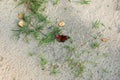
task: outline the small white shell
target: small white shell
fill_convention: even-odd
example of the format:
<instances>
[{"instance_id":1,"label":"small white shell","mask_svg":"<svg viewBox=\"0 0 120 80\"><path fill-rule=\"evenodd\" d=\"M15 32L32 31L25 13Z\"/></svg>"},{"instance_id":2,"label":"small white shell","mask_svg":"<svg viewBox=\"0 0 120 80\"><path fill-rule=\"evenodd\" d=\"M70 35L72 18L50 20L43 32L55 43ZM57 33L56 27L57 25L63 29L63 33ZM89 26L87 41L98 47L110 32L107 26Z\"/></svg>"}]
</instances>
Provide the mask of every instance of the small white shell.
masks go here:
<instances>
[{"instance_id":1,"label":"small white shell","mask_svg":"<svg viewBox=\"0 0 120 80\"><path fill-rule=\"evenodd\" d=\"M24 27L25 23L23 20L20 20L18 23L18 24L20 27Z\"/></svg>"},{"instance_id":2,"label":"small white shell","mask_svg":"<svg viewBox=\"0 0 120 80\"><path fill-rule=\"evenodd\" d=\"M58 26L62 27L65 26L65 22L64 21L60 21L62 22L59 22Z\"/></svg>"}]
</instances>

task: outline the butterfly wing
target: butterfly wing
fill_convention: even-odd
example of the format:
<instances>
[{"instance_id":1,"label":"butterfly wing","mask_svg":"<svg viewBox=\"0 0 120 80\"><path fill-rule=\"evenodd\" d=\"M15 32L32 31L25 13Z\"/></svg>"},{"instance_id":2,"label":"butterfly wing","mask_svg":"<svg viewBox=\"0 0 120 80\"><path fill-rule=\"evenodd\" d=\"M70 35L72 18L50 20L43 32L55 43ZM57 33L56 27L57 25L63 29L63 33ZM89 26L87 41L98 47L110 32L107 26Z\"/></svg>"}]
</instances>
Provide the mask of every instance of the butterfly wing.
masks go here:
<instances>
[{"instance_id":1,"label":"butterfly wing","mask_svg":"<svg viewBox=\"0 0 120 80\"><path fill-rule=\"evenodd\" d=\"M61 41L61 42L65 42L68 38L68 36L62 36Z\"/></svg>"},{"instance_id":2,"label":"butterfly wing","mask_svg":"<svg viewBox=\"0 0 120 80\"><path fill-rule=\"evenodd\" d=\"M62 36L61 35L57 35L56 38L56 40L60 42L62 38Z\"/></svg>"},{"instance_id":3,"label":"butterfly wing","mask_svg":"<svg viewBox=\"0 0 120 80\"><path fill-rule=\"evenodd\" d=\"M65 42L68 38L69 40L69 37L65 35L57 35L56 38L56 40L60 42Z\"/></svg>"}]
</instances>

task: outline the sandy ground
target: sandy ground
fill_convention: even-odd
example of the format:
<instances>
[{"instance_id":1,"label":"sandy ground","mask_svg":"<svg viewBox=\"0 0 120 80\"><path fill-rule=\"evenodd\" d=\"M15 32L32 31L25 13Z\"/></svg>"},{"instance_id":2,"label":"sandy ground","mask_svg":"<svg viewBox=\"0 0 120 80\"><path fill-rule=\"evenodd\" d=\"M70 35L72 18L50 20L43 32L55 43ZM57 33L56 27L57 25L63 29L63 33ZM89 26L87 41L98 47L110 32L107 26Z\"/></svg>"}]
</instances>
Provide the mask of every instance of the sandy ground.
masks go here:
<instances>
[{"instance_id":1,"label":"sandy ground","mask_svg":"<svg viewBox=\"0 0 120 80\"><path fill-rule=\"evenodd\" d=\"M38 53L43 53L49 61L55 61L59 63L60 64L62 63L63 59L62 57L70 53L68 53L61 47L65 45L65 44L69 44L68 42L64 43L60 43L56 42L53 44L48 45L45 47L38 47L36 41L35 43L32 39L30 44L26 44L22 39L17 41L13 39L12 35L13 33L11 30L17 26L17 20L18 22L17 16L19 12L21 12L26 11L25 7L20 6L20 7L15 8L17 1L13 0L0 0L0 80L120 80L120 31L120 1L118 0L91 0L91 1L90 5L81 5L75 2L75 0L71 0L71 2L70 2L66 0L60 0L60 1L59 5L53 6L51 2L49 2L46 9L45 14L49 16L47 17L54 22L58 22L62 20L65 21L66 25L63 29L63 33L66 34L70 35L74 40L74 45L77 46L77 52L79 52L83 50L88 50L91 52L91 56L87 54L82 55L80 60L86 60L90 61L94 60L94 61L99 64L95 67L92 67L89 63L87 67L86 65L86 70L81 78L74 78L72 74L66 66L60 67L61 71L61 73L56 75L49 75L49 71L45 70L46 71L42 71L40 66L39 63ZM91 35L98 34L96 33L100 33L104 35L102 36L109 39L110 40L106 43L102 43L100 48L95 50L91 49L91 47L89 46L92 41L92 39ZM97 20L98 18L105 26L97 30L96 29L92 29L92 25L93 21ZM103 54L101 53L105 53L109 56L105 58L103 57L97 57L97 52L99 56ZM30 52L36 52L35 56L31 57L27 54ZM87 44L83 46L81 46L86 40ZM107 69L107 73L106 73L101 70L106 69Z\"/></svg>"}]
</instances>

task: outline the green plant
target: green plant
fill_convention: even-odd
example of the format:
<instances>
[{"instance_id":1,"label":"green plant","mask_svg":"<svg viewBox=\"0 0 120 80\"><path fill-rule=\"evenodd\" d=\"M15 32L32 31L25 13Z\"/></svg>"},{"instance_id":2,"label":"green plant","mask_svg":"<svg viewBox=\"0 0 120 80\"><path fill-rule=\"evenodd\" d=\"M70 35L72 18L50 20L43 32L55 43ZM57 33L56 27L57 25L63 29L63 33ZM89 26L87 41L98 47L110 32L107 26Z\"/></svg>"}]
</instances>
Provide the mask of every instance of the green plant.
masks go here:
<instances>
[{"instance_id":1,"label":"green plant","mask_svg":"<svg viewBox=\"0 0 120 80\"><path fill-rule=\"evenodd\" d=\"M37 9L42 9L42 8L47 1L45 0L34 0L36 1L32 0L21 0L19 4L17 5L25 4L28 8L28 9L32 11L28 14L24 16L23 20L25 24L23 27L18 27L18 28L11 31L14 31L15 34L14 34L18 40L19 39L21 34L22 35L24 36L24 40L27 42L29 42L28 36L30 35L31 36L37 40L38 42L42 39L41 38L40 36L45 34L40 30L43 30L46 25L48 25L49 21L48 22L47 17L42 14L42 12L38 12L40 11Z\"/></svg>"},{"instance_id":2,"label":"green plant","mask_svg":"<svg viewBox=\"0 0 120 80\"><path fill-rule=\"evenodd\" d=\"M108 53L103 53L102 56L106 58L107 56L108 58Z\"/></svg>"},{"instance_id":3,"label":"green plant","mask_svg":"<svg viewBox=\"0 0 120 80\"><path fill-rule=\"evenodd\" d=\"M26 37L32 33L33 31L33 30L28 28L28 26L25 26L21 28L20 26L19 28L15 30L11 30L14 32L14 36L18 39L19 39L21 34L24 34L25 38Z\"/></svg>"},{"instance_id":4,"label":"green plant","mask_svg":"<svg viewBox=\"0 0 120 80\"><path fill-rule=\"evenodd\" d=\"M97 29L101 27L102 26L104 26L104 24L99 21L101 20L96 20L93 24L93 28Z\"/></svg>"},{"instance_id":5,"label":"green plant","mask_svg":"<svg viewBox=\"0 0 120 80\"><path fill-rule=\"evenodd\" d=\"M29 26L30 24L33 25L33 23L31 24L31 22L34 22L34 24L40 23L41 21L42 23L46 23L47 22L47 17L45 16L42 13L36 12L36 13L29 13L29 14L25 15L24 20ZM36 22L36 23L35 23Z\"/></svg>"},{"instance_id":6,"label":"green plant","mask_svg":"<svg viewBox=\"0 0 120 80\"><path fill-rule=\"evenodd\" d=\"M89 64L90 62L93 66L94 67L95 67L99 64L94 61L96 60L91 60L93 61L88 61Z\"/></svg>"},{"instance_id":7,"label":"green plant","mask_svg":"<svg viewBox=\"0 0 120 80\"><path fill-rule=\"evenodd\" d=\"M70 52L75 52L75 49L77 48L67 45L65 45L64 48L68 50Z\"/></svg>"},{"instance_id":8,"label":"green plant","mask_svg":"<svg viewBox=\"0 0 120 80\"><path fill-rule=\"evenodd\" d=\"M89 0L84 0L79 3L81 4L90 4L91 1Z\"/></svg>"},{"instance_id":9,"label":"green plant","mask_svg":"<svg viewBox=\"0 0 120 80\"><path fill-rule=\"evenodd\" d=\"M107 68L103 68L102 70L104 73L108 73L109 71L108 72Z\"/></svg>"},{"instance_id":10,"label":"green plant","mask_svg":"<svg viewBox=\"0 0 120 80\"><path fill-rule=\"evenodd\" d=\"M96 35L91 36L95 39L96 39L100 38Z\"/></svg>"},{"instance_id":11,"label":"green plant","mask_svg":"<svg viewBox=\"0 0 120 80\"><path fill-rule=\"evenodd\" d=\"M60 0L53 0L53 5L54 5L58 4Z\"/></svg>"},{"instance_id":12,"label":"green plant","mask_svg":"<svg viewBox=\"0 0 120 80\"><path fill-rule=\"evenodd\" d=\"M36 53L31 52L28 53L29 56L32 56Z\"/></svg>"},{"instance_id":13,"label":"green plant","mask_svg":"<svg viewBox=\"0 0 120 80\"><path fill-rule=\"evenodd\" d=\"M17 29L12 30L14 33L14 35L18 40L22 34L23 35L25 40L28 42L29 42L28 37L29 36L31 35L32 36L36 39L35 40L39 41L40 39L40 35L42 32L41 33L42 26L39 26L33 29L29 29L31 28L28 26L23 26L25 27L20 27Z\"/></svg>"},{"instance_id":14,"label":"green plant","mask_svg":"<svg viewBox=\"0 0 120 80\"><path fill-rule=\"evenodd\" d=\"M34 13L38 12L39 8L41 12L42 11L46 8L45 7L44 4L48 1L46 0L21 0L18 4L18 6L22 4L25 4L29 10L32 10L30 11Z\"/></svg>"},{"instance_id":15,"label":"green plant","mask_svg":"<svg viewBox=\"0 0 120 80\"><path fill-rule=\"evenodd\" d=\"M80 62L75 60L74 58L68 57L67 61L68 63L68 65L73 73L75 77L77 77L82 76L82 75L84 72L85 66L85 62Z\"/></svg>"},{"instance_id":16,"label":"green plant","mask_svg":"<svg viewBox=\"0 0 120 80\"><path fill-rule=\"evenodd\" d=\"M51 64L50 73L50 75L54 75L61 72L59 70L58 68L58 65L56 64Z\"/></svg>"},{"instance_id":17,"label":"green plant","mask_svg":"<svg viewBox=\"0 0 120 80\"><path fill-rule=\"evenodd\" d=\"M13 30L15 33L15 35L19 40L20 36L20 35L24 35L24 37L27 43L28 42L29 42L28 36L30 35L31 36L37 41L40 43L38 44L46 44L44 43L54 42L55 40L55 35L59 33L60 31L61 30L57 27L53 27L50 29L45 31L49 31L48 32L47 34L43 34L45 33L41 31L45 30L44 27L48 25L50 21L48 21L46 16L44 16L41 12L37 11L39 10L33 11L30 9L32 12L27 15L24 16L24 18L25 26L21 27L17 28L19 29ZM22 4L28 3L27 5L34 3L32 4L34 5L38 5L36 4L30 0L22 0L21 3ZM38 6L42 6L42 4L46 1L44 0L38 0L41 1L37 3L41 4Z\"/></svg>"},{"instance_id":18,"label":"green plant","mask_svg":"<svg viewBox=\"0 0 120 80\"><path fill-rule=\"evenodd\" d=\"M103 37L103 34L99 33L98 33L91 36L95 39L99 39Z\"/></svg>"},{"instance_id":19,"label":"green plant","mask_svg":"<svg viewBox=\"0 0 120 80\"><path fill-rule=\"evenodd\" d=\"M39 58L40 56L40 64L42 68L43 71L45 69L45 65L48 63L44 56L41 54L40 54Z\"/></svg>"},{"instance_id":20,"label":"green plant","mask_svg":"<svg viewBox=\"0 0 120 80\"><path fill-rule=\"evenodd\" d=\"M65 7L64 9L66 12L67 8L67 7Z\"/></svg>"},{"instance_id":21,"label":"green plant","mask_svg":"<svg viewBox=\"0 0 120 80\"><path fill-rule=\"evenodd\" d=\"M51 31L46 34L46 36L44 36L44 38L38 43L40 44L44 44L52 42L56 41L55 40L55 36L61 32L60 28L56 27L53 27Z\"/></svg>"},{"instance_id":22,"label":"green plant","mask_svg":"<svg viewBox=\"0 0 120 80\"><path fill-rule=\"evenodd\" d=\"M22 35L26 35L24 37L27 42L30 40L27 38L29 35L33 37L33 38L39 42L39 44L44 44L52 42L56 41L55 40L55 35L59 34L60 30L58 27L53 27L50 29L45 31L49 32L47 34L43 34L45 33L42 31L46 29L44 27L48 25L50 21L48 21L46 16L43 15L41 11L39 11L39 9L42 10L44 5L47 1L48 0L35 0L37 1L29 0L21 0L19 4L17 5L23 4L27 5L27 7L31 12L27 15L24 16L24 18L25 26L21 28L19 28L15 30L12 30L15 32L15 36L17 36L17 38L20 38L21 33ZM58 3L59 0L56 0L53 2Z\"/></svg>"},{"instance_id":23,"label":"green plant","mask_svg":"<svg viewBox=\"0 0 120 80\"><path fill-rule=\"evenodd\" d=\"M76 77L81 76L82 76L83 72L84 72L85 66L81 64L80 63L76 69L75 69L74 73Z\"/></svg>"},{"instance_id":24,"label":"green plant","mask_svg":"<svg viewBox=\"0 0 120 80\"><path fill-rule=\"evenodd\" d=\"M79 58L80 56L85 54L89 54L92 53L88 50L81 50L81 52L77 53L76 56L77 57Z\"/></svg>"},{"instance_id":25,"label":"green plant","mask_svg":"<svg viewBox=\"0 0 120 80\"><path fill-rule=\"evenodd\" d=\"M96 42L95 42L91 44L91 47L94 49L98 48L100 45L100 43Z\"/></svg>"}]
</instances>

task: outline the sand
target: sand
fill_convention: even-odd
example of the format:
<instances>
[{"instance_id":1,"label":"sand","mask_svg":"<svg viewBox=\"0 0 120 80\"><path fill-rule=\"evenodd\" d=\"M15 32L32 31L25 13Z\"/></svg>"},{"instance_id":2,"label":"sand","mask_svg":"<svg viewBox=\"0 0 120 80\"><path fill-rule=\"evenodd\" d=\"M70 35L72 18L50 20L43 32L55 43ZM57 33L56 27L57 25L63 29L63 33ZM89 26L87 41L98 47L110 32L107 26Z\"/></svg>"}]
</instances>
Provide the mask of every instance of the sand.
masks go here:
<instances>
[{"instance_id":1,"label":"sand","mask_svg":"<svg viewBox=\"0 0 120 80\"><path fill-rule=\"evenodd\" d=\"M120 80L120 1L118 0L91 0L91 3L88 5L82 5L78 3L76 3L76 0L71 0L71 3L67 0L60 0L60 4L53 6L51 2L48 3L47 6L45 13L51 21L57 23L60 21L64 21L66 24L64 28L61 30L63 30L63 34L67 34L72 37L74 40L73 46L74 44L77 48L78 53L82 51L82 50L86 50L90 51L90 54L83 54L80 58L80 60L95 61L98 65L94 68L91 64L87 64L85 71L82 77L75 78L67 67L65 63L63 66L63 57L69 54L66 50L62 48L65 45L69 44L69 42L61 43L56 42L48 45L44 47L42 46L38 47L36 42L33 40L28 44L23 41L23 39L21 39L17 41L12 37L13 33L11 30L17 27L18 18L17 17L18 13L22 12L26 12L26 10L24 6L20 6L16 8L14 7L16 6L18 1L14 0L0 0L0 80ZM49 75L49 71L47 69L45 70L41 70L41 67L39 63L40 61L38 56L40 53L44 54L47 59L52 62L56 62L60 64L60 68L61 72L59 74L55 75ZM110 40L106 43L102 43L99 49L92 50L90 46L89 46L93 40L91 36L97 34L99 33L103 34L103 37L107 38ZM92 23L97 20L99 20L106 26L102 26L100 29L96 29L98 30L92 28ZM30 52L35 52L36 54L32 57L27 54ZM98 57L98 55L103 55L103 53L107 53L107 57ZM87 40L87 42L84 46L80 46L82 45L86 42ZM107 71L106 73L104 70L105 68Z\"/></svg>"}]
</instances>

